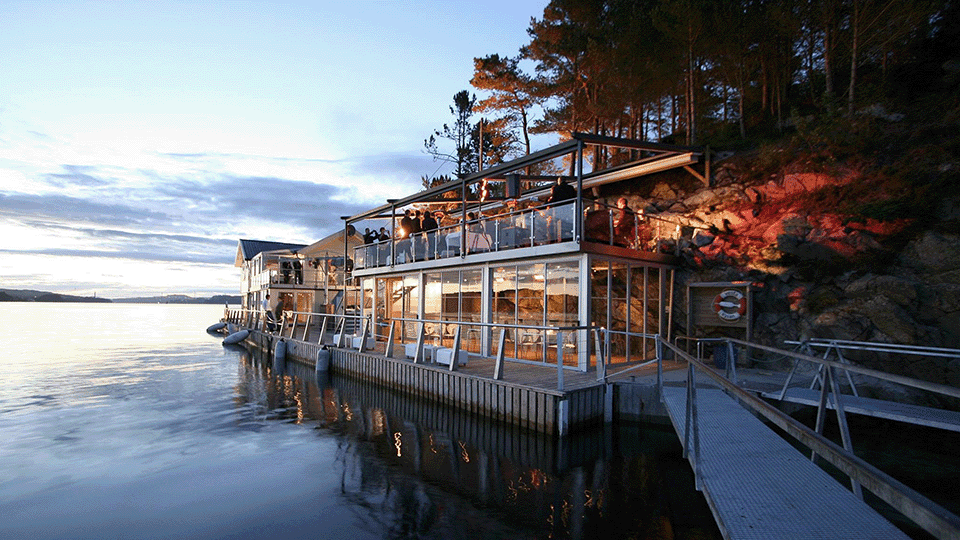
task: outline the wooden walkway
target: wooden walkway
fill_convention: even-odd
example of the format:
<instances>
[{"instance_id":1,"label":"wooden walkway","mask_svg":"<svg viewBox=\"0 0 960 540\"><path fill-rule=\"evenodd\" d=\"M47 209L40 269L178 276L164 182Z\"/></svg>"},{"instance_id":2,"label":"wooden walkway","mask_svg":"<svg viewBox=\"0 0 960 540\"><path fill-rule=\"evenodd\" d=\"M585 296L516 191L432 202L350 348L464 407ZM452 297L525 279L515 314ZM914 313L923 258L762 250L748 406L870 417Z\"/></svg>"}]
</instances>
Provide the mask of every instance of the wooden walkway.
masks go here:
<instances>
[{"instance_id":1,"label":"wooden walkway","mask_svg":"<svg viewBox=\"0 0 960 540\"><path fill-rule=\"evenodd\" d=\"M697 391L701 454L699 476L705 497L725 538L734 539L903 539L908 537L759 420L720 389L700 387ZM672 423L682 440L685 423L686 387L663 387L663 398ZM690 462L696 467L692 448Z\"/></svg>"}]
</instances>

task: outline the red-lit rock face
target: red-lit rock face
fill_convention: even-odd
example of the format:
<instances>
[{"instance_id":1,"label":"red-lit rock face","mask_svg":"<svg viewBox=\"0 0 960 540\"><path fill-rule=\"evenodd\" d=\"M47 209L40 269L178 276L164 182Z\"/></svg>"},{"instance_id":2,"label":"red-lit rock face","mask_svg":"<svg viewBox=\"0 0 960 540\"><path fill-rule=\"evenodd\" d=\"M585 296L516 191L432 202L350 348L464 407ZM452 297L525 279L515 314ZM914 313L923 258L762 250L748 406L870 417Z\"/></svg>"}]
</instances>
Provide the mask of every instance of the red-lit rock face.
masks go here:
<instances>
[{"instance_id":1,"label":"red-lit rock face","mask_svg":"<svg viewBox=\"0 0 960 540\"><path fill-rule=\"evenodd\" d=\"M657 184L647 198L627 195L629 206L664 219L660 222L661 249L674 253L678 245L684 264L676 289L677 321L683 321L686 282L749 280L765 284L755 299L754 337L763 343L782 346L783 340L824 337L960 348L960 236L945 232L915 230L916 216L892 216L882 221L843 211L874 200L883 201L883 191L871 192L870 180L852 171L837 177L821 174L790 174L755 185L740 184L736 171L720 169L715 175L715 187L684 191L680 185ZM914 364L900 360L880 367L909 375L931 377L940 383L960 382L960 362ZM950 208L960 208L956 201L945 201L938 210L944 222L958 221L960 210L950 214ZM861 200L851 201L848 194L855 193ZM676 224L682 225L679 238L675 232Z\"/></svg>"}]
</instances>

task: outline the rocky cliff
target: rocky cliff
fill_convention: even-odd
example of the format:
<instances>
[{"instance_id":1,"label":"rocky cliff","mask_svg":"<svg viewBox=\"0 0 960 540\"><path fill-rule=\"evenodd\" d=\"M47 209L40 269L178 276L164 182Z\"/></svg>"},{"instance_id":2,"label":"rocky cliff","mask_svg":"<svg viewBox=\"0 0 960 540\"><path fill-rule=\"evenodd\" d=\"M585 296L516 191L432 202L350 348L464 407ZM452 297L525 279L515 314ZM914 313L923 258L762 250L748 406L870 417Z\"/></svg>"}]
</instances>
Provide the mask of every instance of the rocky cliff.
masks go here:
<instances>
[{"instance_id":1,"label":"rocky cliff","mask_svg":"<svg viewBox=\"0 0 960 540\"><path fill-rule=\"evenodd\" d=\"M685 285L690 282L751 280L761 286L755 297L754 337L761 343L783 347L783 341L819 337L960 348L960 198L950 189L909 205L901 204L910 186L863 167L836 167L830 172L789 172L797 166L758 178L749 158L718 163L710 188L680 176L638 182L623 192L605 195L608 203L626 195L631 208L644 210L649 228L659 226L662 237L656 249L680 253L684 265L677 275L674 321L680 321L676 333L685 333ZM960 361L868 359L862 361L891 372L960 386Z\"/></svg>"}]
</instances>

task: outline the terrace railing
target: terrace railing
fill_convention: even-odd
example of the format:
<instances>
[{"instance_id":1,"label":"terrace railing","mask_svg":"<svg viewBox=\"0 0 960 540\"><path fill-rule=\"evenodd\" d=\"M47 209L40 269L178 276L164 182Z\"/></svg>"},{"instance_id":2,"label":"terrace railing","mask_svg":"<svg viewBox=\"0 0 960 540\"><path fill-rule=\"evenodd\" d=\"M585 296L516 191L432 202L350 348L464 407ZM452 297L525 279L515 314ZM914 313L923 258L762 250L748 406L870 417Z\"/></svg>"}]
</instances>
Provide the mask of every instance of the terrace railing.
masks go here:
<instances>
[{"instance_id":1,"label":"terrace railing","mask_svg":"<svg viewBox=\"0 0 960 540\"><path fill-rule=\"evenodd\" d=\"M354 248L354 262L356 268L374 268L425 260L444 259L479 253L495 252L554 243L574 241L576 206L574 202L555 205L544 205L485 216L459 224L444 226L433 231L417 233L407 238L381 241Z\"/></svg>"}]
</instances>

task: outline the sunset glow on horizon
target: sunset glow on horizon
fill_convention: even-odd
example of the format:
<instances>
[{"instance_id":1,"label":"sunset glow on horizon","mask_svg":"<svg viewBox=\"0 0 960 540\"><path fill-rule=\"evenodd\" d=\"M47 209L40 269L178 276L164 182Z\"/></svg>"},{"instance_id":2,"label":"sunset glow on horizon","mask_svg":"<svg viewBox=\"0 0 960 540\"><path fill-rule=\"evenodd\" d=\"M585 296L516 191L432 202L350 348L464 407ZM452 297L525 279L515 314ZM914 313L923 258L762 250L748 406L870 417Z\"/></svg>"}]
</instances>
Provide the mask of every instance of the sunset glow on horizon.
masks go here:
<instances>
[{"instance_id":1,"label":"sunset glow on horizon","mask_svg":"<svg viewBox=\"0 0 960 540\"><path fill-rule=\"evenodd\" d=\"M6 67L0 91L0 288L31 289L115 298L173 293L236 294L240 272L232 266L239 237L309 244L343 228L340 218L421 189L420 176L450 172L422 151L424 139L449 120L452 95L469 87L474 58L494 53L514 56L525 41L530 18L541 16L546 0L468 5L435 1L396 4L364 1L323 8L312 3L72 2L5 2L0 8L0 63Z\"/></svg>"}]
</instances>

